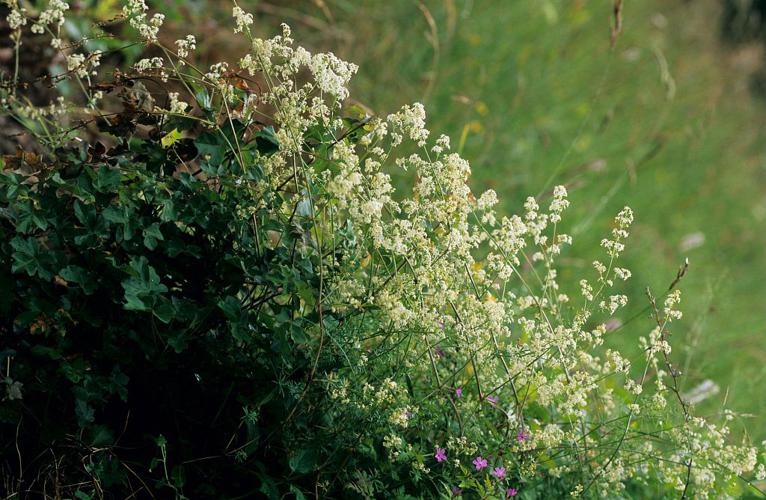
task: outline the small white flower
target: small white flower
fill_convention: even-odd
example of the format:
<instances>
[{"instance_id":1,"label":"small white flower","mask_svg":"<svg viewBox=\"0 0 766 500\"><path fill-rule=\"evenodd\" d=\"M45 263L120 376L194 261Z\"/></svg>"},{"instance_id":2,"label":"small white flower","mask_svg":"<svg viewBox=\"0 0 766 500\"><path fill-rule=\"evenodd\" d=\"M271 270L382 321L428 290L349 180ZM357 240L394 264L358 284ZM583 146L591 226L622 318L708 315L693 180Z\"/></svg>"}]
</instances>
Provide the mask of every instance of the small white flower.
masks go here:
<instances>
[{"instance_id":1,"label":"small white flower","mask_svg":"<svg viewBox=\"0 0 766 500\"><path fill-rule=\"evenodd\" d=\"M235 33L237 33L245 31L249 31L249 27L254 23L254 19L252 14L246 12L242 9L239 6L235 5L232 10L232 14L236 24L236 28L234 30Z\"/></svg>"},{"instance_id":2,"label":"small white flower","mask_svg":"<svg viewBox=\"0 0 766 500\"><path fill-rule=\"evenodd\" d=\"M9 26L12 30L16 30L27 24L26 9L22 8L18 8L16 9L12 9L6 18Z\"/></svg>"},{"instance_id":3,"label":"small white flower","mask_svg":"<svg viewBox=\"0 0 766 500\"><path fill-rule=\"evenodd\" d=\"M175 92L170 92L168 96L170 100L170 105L169 112L175 114L184 114L189 106L186 102L179 101L179 93Z\"/></svg>"},{"instance_id":4,"label":"small white flower","mask_svg":"<svg viewBox=\"0 0 766 500\"><path fill-rule=\"evenodd\" d=\"M194 35L188 35L183 39L175 40L175 44L177 48L177 55L181 58L185 58L196 49L196 39Z\"/></svg>"}]
</instances>

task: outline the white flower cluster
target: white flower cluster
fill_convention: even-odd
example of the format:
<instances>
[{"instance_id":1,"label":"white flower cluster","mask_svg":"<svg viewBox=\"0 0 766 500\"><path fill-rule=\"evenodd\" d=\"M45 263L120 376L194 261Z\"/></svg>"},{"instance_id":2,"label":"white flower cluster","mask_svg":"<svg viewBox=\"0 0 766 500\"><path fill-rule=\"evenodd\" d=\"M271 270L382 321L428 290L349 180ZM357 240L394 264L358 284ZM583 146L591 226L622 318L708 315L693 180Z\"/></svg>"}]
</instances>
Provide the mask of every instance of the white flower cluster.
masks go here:
<instances>
[{"instance_id":1,"label":"white flower cluster","mask_svg":"<svg viewBox=\"0 0 766 500\"><path fill-rule=\"evenodd\" d=\"M64 13L69 9L69 4L62 0L49 0L47 6L40 14L31 27L31 32L38 34L43 34L48 26L52 26L56 27L57 32L64 23L65 21L65 17Z\"/></svg>"},{"instance_id":2,"label":"white flower cluster","mask_svg":"<svg viewBox=\"0 0 766 500\"><path fill-rule=\"evenodd\" d=\"M83 54L78 53L74 53L66 56L68 71L72 72L81 78L87 78L92 75L96 76L96 68L100 65L100 61L102 54L101 50L96 50L87 57Z\"/></svg>"},{"instance_id":3,"label":"white flower cluster","mask_svg":"<svg viewBox=\"0 0 766 500\"><path fill-rule=\"evenodd\" d=\"M168 95L170 102L169 112L172 114L185 114L189 106L188 103L179 100L179 92L170 92Z\"/></svg>"},{"instance_id":4,"label":"white flower cluster","mask_svg":"<svg viewBox=\"0 0 766 500\"><path fill-rule=\"evenodd\" d=\"M348 91L346 87L349 81L357 69L355 65L348 64L338 58L334 54L328 53L322 53L314 55L307 64L316 84L320 91L334 98L342 101L348 97Z\"/></svg>"},{"instance_id":5,"label":"white flower cluster","mask_svg":"<svg viewBox=\"0 0 766 500\"><path fill-rule=\"evenodd\" d=\"M681 294L680 290L675 290L666 297L664 304L664 313L668 321L677 320L682 318L682 312L676 309L676 307L680 302L681 298Z\"/></svg>"},{"instance_id":6,"label":"white flower cluster","mask_svg":"<svg viewBox=\"0 0 766 500\"><path fill-rule=\"evenodd\" d=\"M208 73L205 74L205 78L210 82L215 83L222 79L223 75L228 71L228 63L224 62L219 62L221 63L216 63L210 66Z\"/></svg>"},{"instance_id":7,"label":"white flower cluster","mask_svg":"<svg viewBox=\"0 0 766 500\"><path fill-rule=\"evenodd\" d=\"M27 105L16 109L15 111L24 116L32 120L42 120L46 118L59 118L65 116L68 112L70 107L63 96L58 96L54 102L52 102L46 106L35 106ZM7 99L0 99L0 106L5 109L9 103Z\"/></svg>"},{"instance_id":8,"label":"white flower cluster","mask_svg":"<svg viewBox=\"0 0 766 500\"><path fill-rule=\"evenodd\" d=\"M550 217L550 221L553 223L558 223L561 219L561 215L565 209L569 207L569 202L567 198L567 192L565 186L555 186L553 194L553 199L549 207Z\"/></svg>"},{"instance_id":9,"label":"white flower cluster","mask_svg":"<svg viewBox=\"0 0 766 500\"><path fill-rule=\"evenodd\" d=\"M278 109L273 117L278 127L277 134L281 148L289 155L301 151L303 135L311 124L319 122L329 125L343 100L348 96L347 83L358 68L354 65L342 61L332 54L312 54L302 48L293 48L290 27L282 24L282 34L268 40L252 39L252 51L240 60L240 67L251 75L264 74L268 85L267 91L258 96L257 101L249 101L245 110L250 113L261 103ZM312 78L301 86L297 84L299 73L303 68L308 69ZM276 166L284 162L284 156L277 156L269 161ZM238 18L235 11L235 21L247 23L248 17ZM231 91L224 94L231 95Z\"/></svg>"},{"instance_id":10,"label":"white flower cluster","mask_svg":"<svg viewBox=\"0 0 766 500\"><path fill-rule=\"evenodd\" d=\"M450 149L450 140L449 136L441 135L436 141L435 145L431 149L432 152L438 155L445 151Z\"/></svg>"},{"instance_id":11,"label":"white flower cluster","mask_svg":"<svg viewBox=\"0 0 766 500\"><path fill-rule=\"evenodd\" d=\"M67 56L67 69L70 71L75 71L78 75L82 77L88 75L87 69L85 66L85 56L82 54L75 53Z\"/></svg>"},{"instance_id":12,"label":"white flower cluster","mask_svg":"<svg viewBox=\"0 0 766 500\"><path fill-rule=\"evenodd\" d=\"M254 20L253 15L249 13L247 13L241 8L237 5L235 5L232 11L232 15L235 21L236 26L233 33L239 33L245 31L249 31L249 27L253 24Z\"/></svg>"},{"instance_id":13,"label":"white flower cluster","mask_svg":"<svg viewBox=\"0 0 766 500\"><path fill-rule=\"evenodd\" d=\"M405 137L417 143L418 147L424 147L427 139L429 135L429 131L425 128L425 107L420 103L416 103L410 106L406 105L397 113L389 115L387 119L392 131L392 146L394 147L400 144Z\"/></svg>"},{"instance_id":14,"label":"white flower cluster","mask_svg":"<svg viewBox=\"0 0 766 500\"><path fill-rule=\"evenodd\" d=\"M155 57L151 58L145 58L140 60L134 64L134 69L139 72L142 73L155 69L162 68L164 64L164 60L160 57Z\"/></svg>"},{"instance_id":15,"label":"white flower cluster","mask_svg":"<svg viewBox=\"0 0 766 500\"><path fill-rule=\"evenodd\" d=\"M185 64L182 58L187 58L190 54L196 50L196 45L197 41L194 35L189 34L183 39L176 40L175 43L177 50L177 54L180 59L179 61L181 64Z\"/></svg>"},{"instance_id":16,"label":"white flower cluster","mask_svg":"<svg viewBox=\"0 0 766 500\"><path fill-rule=\"evenodd\" d=\"M26 13L26 9L20 8L15 4L10 6L11 8L9 13L6 18L6 20L11 30L17 30L26 25L27 23Z\"/></svg>"},{"instance_id":17,"label":"white flower cluster","mask_svg":"<svg viewBox=\"0 0 766 500\"><path fill-rule=\"evenodd\" d=\"M605 301L601 301L599 305L602 310L608 311L609 314L612 315L616 312L618 308L623 307L627 304L628 298L624 295L610 295L608 303Z\"/></svg>"},{"instance_id":18,"label":"white flower cluster","mask_svg":"<svg viewBox=\"0 0 766 500\"><path fill-rule=\"evenodd\" d=\"M606 248L610 257L617 258L624 249L624 245L623 241L627 238L629 234L627 230L633 222L633 212L629 207L625 207L618 215L615 220L616 226L612 231L612 239L603 239L601 243L602 247Z\"/></svg>"},{"instance_id":19,"label":"white flower cluster","mask_svg":"<svg viewBox=\"0 0 766 500\"><path fill-rule=\"evenodd\" d=\"M160 13L154 13L150 19L147 14L148 8L144 0L127 0L126 4L123 8L123 13L128 19L131 26L137 30L146 43L157 43L159 30L163 23L165 16Z\"/></svg>"}]
</instances>

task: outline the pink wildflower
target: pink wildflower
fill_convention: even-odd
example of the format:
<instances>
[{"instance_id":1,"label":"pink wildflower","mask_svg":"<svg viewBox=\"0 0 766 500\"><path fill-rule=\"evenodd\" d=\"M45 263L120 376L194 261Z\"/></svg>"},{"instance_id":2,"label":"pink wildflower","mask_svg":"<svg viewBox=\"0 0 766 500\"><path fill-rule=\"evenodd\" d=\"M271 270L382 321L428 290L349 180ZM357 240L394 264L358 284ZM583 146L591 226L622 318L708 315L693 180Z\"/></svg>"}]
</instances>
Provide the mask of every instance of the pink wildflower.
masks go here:
<instances>
[{"instance_id":1,"label":"pink wildflower","mask_svg":"<svg viewBox=\"0 0 766 500\"><path fill-rule=\"evenodd\" d=\"M477 471L479 471L485 468L486 468L488 463L486 459L482 458L481 456L477 456L472 462L475 466Z\"/></svg>"},{"instance_id":2,"label":"pink wildflower","mask_svg":"<svg viewBox=\"0 0 766 500\"><path fill-rule=\"evenodd\" d=\"M508 488L506 492L506 497L509 498L516 497L518 493L518 490L514 488Z\"/></svg>"},{"instance_id":3,"label":"pink wildflower","mask_svg":"<svg viewBox=\"0 0 766 500\"><path fill-rule=\"evenodd\" d=\"M446 460L446 450L438 447L436 449L435 457L437 461L437 462L441 462L445 460Z\"/></svg>"},{"instance_id":4,"label":"pink wildflower","mask_svg":"<svg viewBox=\"0 0 766 500\"><path fill-rule=\"evenodd\" d=\"M501 479L507 477L506 474L506 469L503 467L495 467L492 473L496 478Z\"/></svg>"}]
</instances>

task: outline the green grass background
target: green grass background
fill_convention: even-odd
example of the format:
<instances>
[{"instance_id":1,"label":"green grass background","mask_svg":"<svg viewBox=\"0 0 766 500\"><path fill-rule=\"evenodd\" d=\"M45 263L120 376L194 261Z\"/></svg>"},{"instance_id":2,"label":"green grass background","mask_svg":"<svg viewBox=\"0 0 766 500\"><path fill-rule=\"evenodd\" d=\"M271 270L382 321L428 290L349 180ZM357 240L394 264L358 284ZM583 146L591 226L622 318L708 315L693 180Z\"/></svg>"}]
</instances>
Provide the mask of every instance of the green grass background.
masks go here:
<instances>
[{"instance_id":1,"label":"green grass background","mask_svg":"<svg viewBox=\"0 0 766 500\"><path fill-rule=\"evenodd\" d=\"M648 304L643 290L648 286L658 295L666 289L686 256L690 261L689 273L682 282L684 319L673 328L674 362L683 369L682 386L687 389L710 377L722 392L699 406L699 413L712 414L724 406L747 415L737 420L738 429L757 440L766 439L766 398L762 397L766 373L766 231L766 172L763 154L764 104L751 96L748 76L765 59L756 46L728 47L720 41L720 6L714 0L625 0L622 29L614 48L610 47L611 0L318 0L259 2L240 0L239 5L256 13L258 34L271 37L280 21L291 23L296 41L315 50L329 50L360 65L351 96L381 115L412 101L425 102L433 134L448 133L472 165L474 190L496 189L506 213L518 211L526 195L545 195L555 183L568 186L573 204L564 224L575 238L574 247L565 253L566 269L561 281L591 272L590 261L603 255L597 245L618 210L629 204L637 214L625 261L634 274L625 291L632 301L620 318L630 319ZM209 27L202 49L231 56L237 46L231 42L227 4L213 17L204 2L186 1L183 15L195 17ZM651 331L651 321L646 313L609 336L609 342L637 355L637 338ZM704 234L704 245L684 250L682 241L694 232Z\"/></svg>"}]
</instances>

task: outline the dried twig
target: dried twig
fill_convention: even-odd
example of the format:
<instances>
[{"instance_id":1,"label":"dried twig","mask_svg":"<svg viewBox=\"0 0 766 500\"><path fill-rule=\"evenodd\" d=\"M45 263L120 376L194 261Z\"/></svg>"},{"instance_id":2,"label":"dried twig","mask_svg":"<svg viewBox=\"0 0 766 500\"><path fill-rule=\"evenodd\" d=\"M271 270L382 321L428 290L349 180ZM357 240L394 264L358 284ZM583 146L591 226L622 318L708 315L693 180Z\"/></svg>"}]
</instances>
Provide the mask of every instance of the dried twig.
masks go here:
<instances>
[{"instance_id":1,"label":"dried twig","mask_svg":"<svg viewBox=\"0 0 766 500\"><path fill-rule=\"evenodd\" d=\"M616 46L617 39L622 30L623 20L622 16L623 8L623 0L615 0L613 6L613 23L611 26L611 34L610 47L613 48Z\"/></svg>"}]
</instances>

